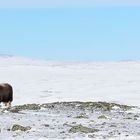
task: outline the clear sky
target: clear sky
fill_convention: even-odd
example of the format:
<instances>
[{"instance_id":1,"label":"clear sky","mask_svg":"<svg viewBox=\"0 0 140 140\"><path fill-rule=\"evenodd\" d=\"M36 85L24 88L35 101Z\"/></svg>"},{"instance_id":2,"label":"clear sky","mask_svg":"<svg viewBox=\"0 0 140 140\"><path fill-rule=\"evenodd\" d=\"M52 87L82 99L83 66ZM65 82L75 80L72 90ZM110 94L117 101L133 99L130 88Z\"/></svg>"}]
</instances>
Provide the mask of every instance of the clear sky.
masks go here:
<instances>
[{"instance_id":1,"label":"clear sky","mask_svg":"<svg viewBox=\"0 0 140 140\"><path fill-rule=\"evenodd\" d=\"M10 0L6 0L0 3L0 54L8 54L38 58L58 60L79 60L86 61L90 60L97 61L132 60L140 60L140 3L136 0L132 1L126 0L110 2L110 0L106 0L106 3L101 0L94 2L90 0L85 1L83 0L68 0L67 2L63 0L52 0L51 2L42 0L38 1L30 1L24 0L21 4L18 0L14 0L10 4Z\"/></svg>"}]
</instances>

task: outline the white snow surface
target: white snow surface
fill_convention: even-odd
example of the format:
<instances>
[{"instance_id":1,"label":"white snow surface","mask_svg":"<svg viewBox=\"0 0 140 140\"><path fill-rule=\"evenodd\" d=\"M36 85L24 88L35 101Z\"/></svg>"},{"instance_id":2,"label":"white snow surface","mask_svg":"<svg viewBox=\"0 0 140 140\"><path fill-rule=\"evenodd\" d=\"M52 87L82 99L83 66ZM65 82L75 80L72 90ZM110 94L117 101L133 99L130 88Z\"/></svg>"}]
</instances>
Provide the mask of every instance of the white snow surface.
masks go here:
<instances>
[{"instance_id":1,"label":"white snow surface","mask_svg":"<svg viewBox=\"0 0 140 140\"><path fill-rule=\"evenodd\" d=\"M13 86L14 92L14 98L13 105L16 105L28 103L44 103L60 101L102 101L113 102L130 105L140 106L140 61L129 61L107 62L69 62L49 61L32 59L13 56L5 55L0 56L0 83L9 83Z\"/></svg>"}]
</instances>

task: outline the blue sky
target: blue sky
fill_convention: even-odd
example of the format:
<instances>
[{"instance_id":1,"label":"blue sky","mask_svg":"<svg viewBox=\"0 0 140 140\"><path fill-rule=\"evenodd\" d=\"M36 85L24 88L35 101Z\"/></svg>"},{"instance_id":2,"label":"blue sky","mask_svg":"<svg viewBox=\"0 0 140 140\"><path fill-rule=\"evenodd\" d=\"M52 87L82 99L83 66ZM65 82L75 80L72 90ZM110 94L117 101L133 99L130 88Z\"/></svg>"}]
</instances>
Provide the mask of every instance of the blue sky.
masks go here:
<instances>
[{"instance_id":1,"label":"blue sky","mask_svg":"<svg viewBox=\"0 0 140 140\"><path fill-rule=\"evenodd\" d=\"M3 54L11 54L20 56L24 56L38 58L58 60L73 60L80 61L78 60L87 61L106 61L129 60L140 60L140 7L138 3L132 6L126 3L118 3L116 4L110 3L107 5L100 0L100 3L90 3L91 1L87 3L81 3L77 0L77 3L72 2L63 4L63 0L61 0L61 5L60 3L53 5L53 3L46 4L46 6L43 5L43 0L42 1L42 5L38 6L27 3L23 6L15 0L13 1L16 3L11 6L4 4L0 8L0 53Z\"/></svg>"}]
</instances>

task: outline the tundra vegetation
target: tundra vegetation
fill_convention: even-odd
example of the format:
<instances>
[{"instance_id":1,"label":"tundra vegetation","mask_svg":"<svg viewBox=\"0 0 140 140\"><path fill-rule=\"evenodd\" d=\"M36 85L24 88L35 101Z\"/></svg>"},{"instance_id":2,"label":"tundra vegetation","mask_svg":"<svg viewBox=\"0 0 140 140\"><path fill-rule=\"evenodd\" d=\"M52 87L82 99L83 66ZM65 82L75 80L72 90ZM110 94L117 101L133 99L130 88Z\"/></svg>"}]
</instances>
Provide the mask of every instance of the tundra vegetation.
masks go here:
<instances>
[{"instance_id":1,"label":"tundra vegetation","mask_svg":"<svg viewBox=\"0 0 140 140\"><path fill-rule=\"evenodd\" d=\"M139 136L140 134L139 129L140 125L138 120L140 119L140 114L133 111L140 108L133 106L122 105L114 103L100 102L53 102L55 103L37 104L28 104L16 106L9 108L5 108L1 109L0 116L1 132L0 139L4 139L5 136L10 139L14 137L16 139L22 139L43 138L51 138L66 139L73 138L71 139L78 138L97 138L101 139L116 138L121 136L121 135L126 137L131 136Z\"/></svg>"}]
</instances>

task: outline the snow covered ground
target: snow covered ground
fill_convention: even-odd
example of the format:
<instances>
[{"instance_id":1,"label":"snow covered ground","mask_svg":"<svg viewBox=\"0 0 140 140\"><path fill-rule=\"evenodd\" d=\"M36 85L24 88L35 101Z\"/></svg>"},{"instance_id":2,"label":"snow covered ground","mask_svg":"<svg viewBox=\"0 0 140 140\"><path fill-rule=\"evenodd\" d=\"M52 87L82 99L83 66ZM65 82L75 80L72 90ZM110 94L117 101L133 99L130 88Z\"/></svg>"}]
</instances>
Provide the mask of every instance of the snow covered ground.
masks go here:
<instances>
[{"instance_id":1,"label":"snow covered ground","mask_svg":"<svg viewBox=\"0 0 140 140\"><path fill-rule=\"evenodd\" d=\"M122 105L112 103L100 102L55 102L57 103L37 104L31 104L11 107L10 109L2 109L0 112L0 140L25 140L23 139L30 140L59 140L63 139L70 140L90 140L94 139L99 140L118 140L131 139L136 140L140 138L140 130L139 132L140 125L139 120L140 122L140 113L134 112L135 108L133 107Z\"/></svg>"},{"instance_id":2,"label":"snow covered ground","mask_svg":"<svg viewBox=\"0 0 140 140\"><path fill-rule=\"evenodd\" d=\"M104 101L115 102L123 104L140 106L140 62L127 61L113 62L87 62L83 63L79 62L67 62L47 61L31 59L19 57L5 55L0 57L0 83L6 82L11 83L14 89L14 100L13 105L23 104L28 103L44 103L58 101Z\"/></svg>"},{"instance_id":3,"label":"snow covered ground","mask_svg":"<svg viewBox=\"0 0 140 140\"><path fill-rule=\"evenodd\" d=\"M0 83L9 83L13 86L14 92L14 100L12 104L14 106L34 103L42 105L44 103L68 101L80 101L84 102L89 101L93 102L97 101L110 102L135 106L140 107L140 62L138 61L103 62L72 62L48 61L25 58L6 55L0 55ZM68 140L89 140L93 137L97 139L101 136L109 139L110 140L139 140L139 127L140 109L138 108L129 112L116 109L116 113L111 111L106 112L102 111L97 111L90 109L85 110L85 107L77 111L77 105L74 109L70 108L65 108L63 105L53 110L48 108L44 110L34 111L27 110L20 113L2 112L2 109L0 113L0 140L14 140L18 139L37 140L57 140L57 138L65 138ZM68 133L69 130L72 125L79 125L81 124L85 126L99 128L99 133L97 133L97 137L94 137L94 134L90 136L91 135L78 134L72 135ZM30 125L33 129L24 133L20 132L11 133L11 127L18 123L26 126ZM83 114L89 118L82 118L75 119L75 116ZM102 121L98 120L99 115L104 116L108 117ZM68 123L69 125L63 126ZM113 136L117 135L116 138Z\"/></svg>"}]
</instances>

